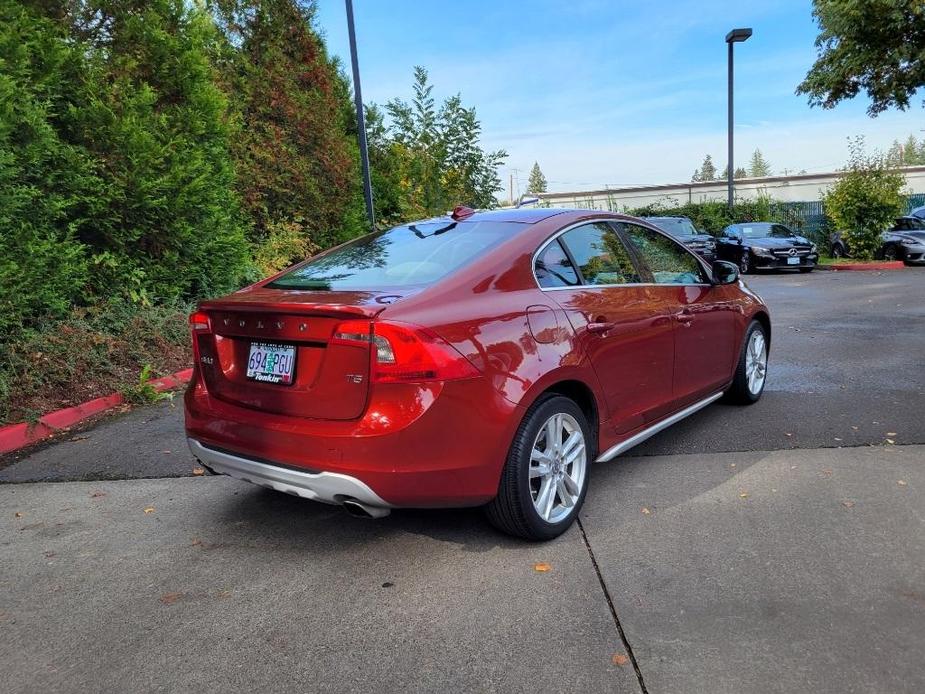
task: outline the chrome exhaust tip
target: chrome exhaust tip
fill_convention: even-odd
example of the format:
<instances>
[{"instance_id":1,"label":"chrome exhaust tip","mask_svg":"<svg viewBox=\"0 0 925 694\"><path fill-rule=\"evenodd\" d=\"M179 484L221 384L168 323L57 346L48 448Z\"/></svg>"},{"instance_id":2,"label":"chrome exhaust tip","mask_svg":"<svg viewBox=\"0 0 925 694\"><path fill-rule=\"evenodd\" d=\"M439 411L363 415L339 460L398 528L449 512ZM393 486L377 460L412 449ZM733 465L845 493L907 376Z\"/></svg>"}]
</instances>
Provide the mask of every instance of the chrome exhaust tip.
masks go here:
<instances>
[{"instance_id":1,"label":"chrome exhaust tip","mask_svg":"<svg viewBox=\"0 0 925 694\"><path fill-rule=\"evenodd\" d=\"M360 518L372 518L376 519L385 517L390 514L390 509L386 508L371 506L358 501L355 499L346 499L341 503L345 510L352 516Z\"/></svg>"}]
</instances>

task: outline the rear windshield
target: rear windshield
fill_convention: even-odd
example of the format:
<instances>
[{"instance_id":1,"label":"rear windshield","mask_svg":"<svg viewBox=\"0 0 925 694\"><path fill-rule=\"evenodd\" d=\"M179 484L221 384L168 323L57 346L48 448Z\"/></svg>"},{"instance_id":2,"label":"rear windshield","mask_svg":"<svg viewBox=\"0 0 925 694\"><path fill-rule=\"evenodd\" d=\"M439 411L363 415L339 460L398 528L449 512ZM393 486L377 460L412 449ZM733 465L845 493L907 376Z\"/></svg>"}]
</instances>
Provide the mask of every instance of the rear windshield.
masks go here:
<instances>
[{"instance_id":1,"label":"rear windshield","mask_svg":"<svg viewBox=\"0 0 925 694\"><path fill-rule=\"evenodd\" d=\"M365 236L294 268L267 285L272 288L340 291L345 290L371 290L426 285L433 283L515 234L524 224L511 222L459 222L437 221L397 227Z\"/></svg>"},{"instance_id":2,"label":"rear windshield","mask_svg":"<svg viewBox=\"0 0 925 694\"><path fill-rule=\"evenodd\" d=\"M692 236L698 233L690 220L682 218L664 218L650 217L645 219L662 230L676 237Z\"/></svg>"}]
</instances>

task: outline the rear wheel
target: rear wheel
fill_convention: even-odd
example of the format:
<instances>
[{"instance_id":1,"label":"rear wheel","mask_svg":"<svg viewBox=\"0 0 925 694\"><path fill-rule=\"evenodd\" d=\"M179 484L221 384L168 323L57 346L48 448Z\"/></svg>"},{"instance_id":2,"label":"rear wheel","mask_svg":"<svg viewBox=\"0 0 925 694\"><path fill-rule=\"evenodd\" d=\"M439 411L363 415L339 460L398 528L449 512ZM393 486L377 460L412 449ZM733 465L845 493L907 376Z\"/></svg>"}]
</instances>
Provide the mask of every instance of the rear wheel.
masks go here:
<instances>
[{"instance_id":1,"label":"rear wheel","mask_svg":"<svg viewBox=\"0 0 925 694\"><path fill-rule=\"evenodd\" d=\"M732 385L727 392L728 398L733 402L745 405L752 404L760 398L766 381L768 358L768 347L767 338L764 327L757 321L752 321L747 331Z\"/></svg>"},{"instance_id":2,"label":"rear wheel","mask_svg":"<svg viewBox=\"0 0 925 694\"><path fill-rule=\"evenodd\" d=\"M517 431L502 473L497 497L486 506L486 513L491 523L504 532L530 540L548 540L560 535L573 523L583 503L587 491L589 467L594 455L592 434L584 414L574 401L560 395L553 395L531 406Z\"/></svg>"}]
</instances>

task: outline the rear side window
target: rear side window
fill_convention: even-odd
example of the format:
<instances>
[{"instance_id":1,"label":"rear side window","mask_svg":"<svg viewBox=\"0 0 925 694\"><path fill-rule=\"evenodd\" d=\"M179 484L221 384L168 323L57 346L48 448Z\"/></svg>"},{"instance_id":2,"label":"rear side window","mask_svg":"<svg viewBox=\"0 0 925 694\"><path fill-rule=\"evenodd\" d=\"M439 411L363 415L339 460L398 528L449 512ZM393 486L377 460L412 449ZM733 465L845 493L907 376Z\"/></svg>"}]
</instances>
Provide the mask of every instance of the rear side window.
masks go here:
<instances>
[{"instance_id":1,"label":"rear side window","mask_svg":"<svg viewBox=\"0 0 925 694\"><path fill-rule=\"evenodd\" d=\"M624 232L633 244L639 255L649 268L656 284L705 284L709 282L700 263L693 255L670 238L646 228L633 224L621 224Z\"/></svg>"},{"instance_id":2,"label":"rear side window","mask_svg":"<svg viewBox=\"0 0 925 694\"><path fill-rule=\"evenodd\" d=\"M294 268L267 285L272 288L331 291L352 290L372 290L410 286L430 285L514 235L522 228L523 223L507 222L445 222L441 221L402 226L362 237Z\"/></svg>"},{"instance_id":3,"label":"rear side window","mask_svg":"<svg viewBox=\"0 0 925 694\"><path fill-rule=\"evenodd\" d=\"M570 286L575 286L579 284L579 279L574 267L559 242L555 240L546 247L536 260L535 269L535 274L540 286L544 288Z\"/></svg>"},{"instance_id":4,"label":"rear side window","mask_svg":"<svg viewBox=\"0 0 925 694\"><path fill-rule=\"evenodd\" d=\"M559 237L570 252L578 265L585 283L589 285L602 285L640 283L641 279L626 248L612 227L608 223L599 222L586 224L567 231Z\"/></svg>"}]
</instances>

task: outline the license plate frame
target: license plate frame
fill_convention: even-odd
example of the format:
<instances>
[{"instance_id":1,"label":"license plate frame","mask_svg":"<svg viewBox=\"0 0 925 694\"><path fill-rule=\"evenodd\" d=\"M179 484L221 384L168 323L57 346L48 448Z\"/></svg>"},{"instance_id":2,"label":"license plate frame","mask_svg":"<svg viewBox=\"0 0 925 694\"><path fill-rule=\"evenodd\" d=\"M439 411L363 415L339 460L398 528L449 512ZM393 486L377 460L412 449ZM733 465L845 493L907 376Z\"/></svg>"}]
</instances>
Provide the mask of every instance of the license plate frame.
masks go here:
<instances>
[{"instance_id":1,"label":"license plate frame","mask_svg":"<svg viewBox=\"0 0 925 694\"><path fill-rule=\"evenodd\" d=\"M798 257L788 257L787 260L787 264L790 265L799 265L800 263L800 258Z\"/></svg>"},{"instance_id":2,"label":"license plate frame","mask_svg":"<svg viewBox=\"0 0 925 694\"><path fill-rule=\"evenodd\" d=\"M252 341L249 346L247 366L245 375L248 380L272 385L291 386L295 383L297 349L295 345L258 341ZM270 360L269 369L266 367Z\"/></svg>"}]
</instances>

